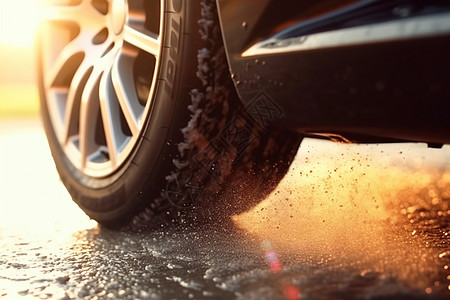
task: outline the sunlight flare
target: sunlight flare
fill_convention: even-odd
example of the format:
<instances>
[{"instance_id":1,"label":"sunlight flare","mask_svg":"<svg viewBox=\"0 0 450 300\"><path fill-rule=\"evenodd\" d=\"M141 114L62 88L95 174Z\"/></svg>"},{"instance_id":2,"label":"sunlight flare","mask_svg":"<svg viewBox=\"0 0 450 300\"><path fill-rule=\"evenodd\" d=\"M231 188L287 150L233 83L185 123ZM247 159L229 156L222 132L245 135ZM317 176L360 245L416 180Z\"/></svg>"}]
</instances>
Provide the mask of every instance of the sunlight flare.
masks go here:
<instances>
[{"instance_id":1,"label":"sunlight flare","mask_svg":"<svg viewBox=\"0 0 450 300\"><path fill-rule=\"evenodd\" d=\"M42 14L42 8L39 0L0 0L0 43L9 45L26 47L32 45L34 38L36 29L40 21Z\"/></svg>"}]
</instances>

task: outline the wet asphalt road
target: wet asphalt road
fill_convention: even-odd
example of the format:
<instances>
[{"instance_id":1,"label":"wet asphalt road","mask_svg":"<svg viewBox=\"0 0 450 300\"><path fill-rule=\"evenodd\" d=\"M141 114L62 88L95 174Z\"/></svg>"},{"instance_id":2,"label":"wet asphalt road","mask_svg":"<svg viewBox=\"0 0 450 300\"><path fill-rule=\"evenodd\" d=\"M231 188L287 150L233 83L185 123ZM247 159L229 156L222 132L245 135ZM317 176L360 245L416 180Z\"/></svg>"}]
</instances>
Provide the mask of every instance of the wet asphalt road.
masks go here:
<instances>
[{"instance_id":1,"label":"wet asphalt road","mask_svg":"<svg viewBox=\"0 0 450 300\"><path fill-rule=\"evenodd\" d=\"M311 140L305 141L291 170L279 187L265 200L251 211L227 221L213 221L206 225L188 224L184 228L164 224L149 224L153 229L130 229L115 231L99 227L94 221L90 220L72 203L55 172L39 122L34 120L0 122L0 299L450 299L450 149L428 149L423 145L341 145Z\"/></svg>"}]
</instances>

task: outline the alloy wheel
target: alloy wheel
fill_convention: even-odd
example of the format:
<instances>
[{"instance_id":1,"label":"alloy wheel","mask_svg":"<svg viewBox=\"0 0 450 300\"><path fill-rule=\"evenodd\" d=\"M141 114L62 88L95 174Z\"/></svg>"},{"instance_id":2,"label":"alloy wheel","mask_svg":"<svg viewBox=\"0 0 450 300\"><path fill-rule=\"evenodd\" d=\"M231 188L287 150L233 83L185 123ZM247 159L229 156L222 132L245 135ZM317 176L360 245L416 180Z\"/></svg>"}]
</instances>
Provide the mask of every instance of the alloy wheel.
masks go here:
<instances>
[{"instance_id":1,"label":"alloy wheel","mask_svg":"<svg viewBox=\"0 0 450 300\"><path fill-rule=\"evenodd\" d=\"M150 112L162 45L160 32L164 7L159 0L146 1L140 0L69 0L57 1L47 1L45 20L41 32L41 53L42 77L47 105L50 115L51 123L59 143L70 163L85 175L99 178L110 175L115 172L127 161L140 138Z\"/></svg>"}]
</instances>

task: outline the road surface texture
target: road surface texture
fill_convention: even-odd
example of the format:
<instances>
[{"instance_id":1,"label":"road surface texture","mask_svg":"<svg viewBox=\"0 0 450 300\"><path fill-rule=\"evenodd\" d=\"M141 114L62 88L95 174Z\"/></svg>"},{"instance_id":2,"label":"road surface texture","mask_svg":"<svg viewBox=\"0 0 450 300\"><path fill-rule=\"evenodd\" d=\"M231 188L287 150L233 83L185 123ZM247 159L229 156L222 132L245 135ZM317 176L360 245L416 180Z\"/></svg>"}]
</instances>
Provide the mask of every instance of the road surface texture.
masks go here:
<instances>
[{"instance_id":1,"label":"road surface texture","mask_svg":"<svg viewBox=\"0 0 450 300\"><path fill-rule=\"evenodd\" d=\"M186 224L182 226L150 221L148 228L131 228L115 231L99 227L96 222L88 219L72 202L57 176L40 123L36 120L2 120L0 124L0 299L289 299L450 299L450 148L427 149L425 145L345 145L313 140L304 141L290 172L274 192L251 211L223 222L219 216L207 224Z\"/></svg>"}]
</instances>

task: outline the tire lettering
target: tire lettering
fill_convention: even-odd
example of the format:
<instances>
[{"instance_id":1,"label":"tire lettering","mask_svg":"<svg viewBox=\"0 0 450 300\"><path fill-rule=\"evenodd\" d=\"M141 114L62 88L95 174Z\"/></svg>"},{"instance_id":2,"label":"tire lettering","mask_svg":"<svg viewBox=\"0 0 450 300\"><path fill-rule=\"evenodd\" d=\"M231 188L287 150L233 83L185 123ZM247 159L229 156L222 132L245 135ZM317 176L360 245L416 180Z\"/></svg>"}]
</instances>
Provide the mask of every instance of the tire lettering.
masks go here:
<instances>
[{"instance_id":1,"label":"tire lettering","mask_svg":"<svg viewBox=\"0 0 450 300\"><path fill-rule=\"evenodd\" d=\"M179 50L180 25L181 24L174 19L173 18L171 22L171 27L169 39L169 56L167 61L166 72L166 82L165 87L167 94L171 95L175 79L176 69L176 63Z\"/></svg>"}]
</instances>

